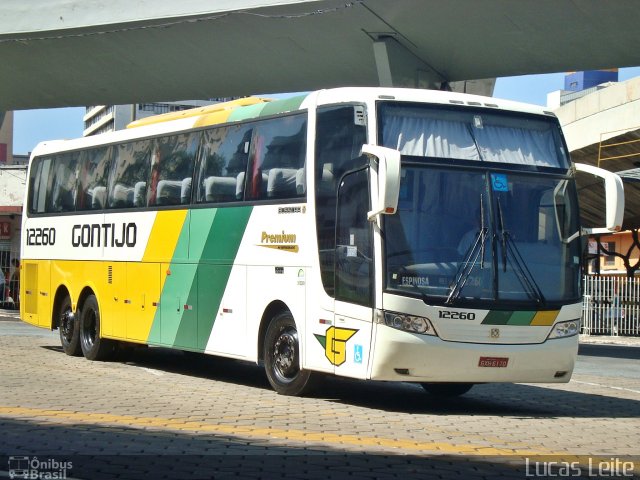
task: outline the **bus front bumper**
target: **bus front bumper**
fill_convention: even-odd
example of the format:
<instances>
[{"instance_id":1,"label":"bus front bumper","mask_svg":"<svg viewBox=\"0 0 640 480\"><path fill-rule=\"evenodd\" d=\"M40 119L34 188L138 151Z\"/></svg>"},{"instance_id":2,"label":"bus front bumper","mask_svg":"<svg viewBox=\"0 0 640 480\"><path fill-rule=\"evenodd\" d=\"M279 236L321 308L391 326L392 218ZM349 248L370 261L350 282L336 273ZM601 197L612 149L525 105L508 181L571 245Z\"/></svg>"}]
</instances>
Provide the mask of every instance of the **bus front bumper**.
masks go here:
<instances>
[{"instance_id":1,"label":"bus front bumper","mask_svg":"<svg viewBox=\"0 0 640 480\"><path fill-rule=\"evenodd\" d=\"M415 382L453 382L476 383L497 382L520 383L565 383L570 380L576 359L578 346L578 336L548 340L544 343L511 345L497 344L478 344L446 341L434 336L413 334L379 324L376 333L370 373L370 379L377 380Z\"/></svg>"}]
</instances>

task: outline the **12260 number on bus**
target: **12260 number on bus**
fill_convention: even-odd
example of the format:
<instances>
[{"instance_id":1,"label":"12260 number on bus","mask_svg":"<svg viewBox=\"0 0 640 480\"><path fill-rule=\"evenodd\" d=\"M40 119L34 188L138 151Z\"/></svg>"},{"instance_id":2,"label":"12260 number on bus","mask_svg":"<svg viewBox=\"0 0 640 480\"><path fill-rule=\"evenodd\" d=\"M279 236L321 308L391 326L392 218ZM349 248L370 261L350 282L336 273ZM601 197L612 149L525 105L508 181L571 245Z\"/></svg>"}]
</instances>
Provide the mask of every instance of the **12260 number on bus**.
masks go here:
<instances>
[{"instance_id":1,"label":"12260 number on bus","mask_svg":"<svg viewBox=\"0 0 640 480\"><path fill-rule=\"evenodd\" d=\"M472 320L476 320L476 314L472 312L452 311L445 310L441 310L439 313L439 318L444 319Z\"/></svg>"},{"instance_id":2,"label":"12260 number on bus","mask_svg":"<svg viewBox=\"0 0 640 480\"><path fill-rule=\"evenodd\" d=\"M27 245L32 246L51 246L55 245L56 237L56 232L55 228L49 227L51 228L28 228L26 232L27 234Z\"/></svg>"}]
</instances>

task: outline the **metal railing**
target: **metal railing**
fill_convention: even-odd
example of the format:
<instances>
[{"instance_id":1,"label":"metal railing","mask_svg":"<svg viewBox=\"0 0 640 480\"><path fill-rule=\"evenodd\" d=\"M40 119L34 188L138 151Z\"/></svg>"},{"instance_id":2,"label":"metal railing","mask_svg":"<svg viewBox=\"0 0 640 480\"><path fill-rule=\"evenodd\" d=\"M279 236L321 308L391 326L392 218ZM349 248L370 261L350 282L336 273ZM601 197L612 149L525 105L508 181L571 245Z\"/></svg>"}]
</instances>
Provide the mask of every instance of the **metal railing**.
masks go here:
<instances>
[{"instance_id":1,"label":"metal railing","mask_svg":"<svg viewBox=\"0 0 640 480\"><path fill-rule=\"evenodd\" d=\"M591 335L636 336L640 335L640 279L624 277L586 275L584 279L584 287L582 329L583 334Z\"/></svg>"},{"instance_id":2,"label":"metal railing","mask_svg":"<svg viewBox=\"0 0 640 480\"><path fill-rule=\"evenodd\" d=\"M3 281L0 281L1 288L0 293L0 309L15 309L19 308L19 250L12 249L7 245L1 245L0 241L0 272Z\"/></svg>"}]
</instances>

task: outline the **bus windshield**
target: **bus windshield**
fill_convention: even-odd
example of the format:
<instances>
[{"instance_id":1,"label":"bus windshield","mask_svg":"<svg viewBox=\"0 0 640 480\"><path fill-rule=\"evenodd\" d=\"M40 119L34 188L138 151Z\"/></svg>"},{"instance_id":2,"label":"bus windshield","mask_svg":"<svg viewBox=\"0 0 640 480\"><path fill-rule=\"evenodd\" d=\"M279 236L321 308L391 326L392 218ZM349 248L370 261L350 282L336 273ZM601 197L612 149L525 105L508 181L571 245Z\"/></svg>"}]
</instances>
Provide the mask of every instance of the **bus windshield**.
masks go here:
<instances>
[{"instance_id":1,"label":"bus windshield","mask_svg":"<svg viewBox=\"0 0 640 480\"><path fill-rule=\"evenodd\" d=\"M411 294L418 294L433 304L486 306L497 301L511 303L530 308L542 308L577 300L579 296L579 277L580 257L575 189L567 178L517 173L501 173L479 170L466 170L418 165L403 165L401 195L397 214L385 217L386 285L388 290Z\"/></svg>"},{"instance_id":2,"label":"bus windshield","mask_svg":"<svg viewBox=\"0 0 640 480\"><path fill-rule=\"evenodd\" d=\"M397 214L385 217L386 290L392 292L419 296L431 304L495 309L496 302L520 308L554 308L579 299L580 250L577 201L574 183L565 173L568 161L562 150L559 134L552 121L536 118L479 114L394 104L382 108L381 131L383 145L400 149L402 155L401 188ZM504 164L555 167L557 173L524 170Z\"/></svg>"}]
</instances>

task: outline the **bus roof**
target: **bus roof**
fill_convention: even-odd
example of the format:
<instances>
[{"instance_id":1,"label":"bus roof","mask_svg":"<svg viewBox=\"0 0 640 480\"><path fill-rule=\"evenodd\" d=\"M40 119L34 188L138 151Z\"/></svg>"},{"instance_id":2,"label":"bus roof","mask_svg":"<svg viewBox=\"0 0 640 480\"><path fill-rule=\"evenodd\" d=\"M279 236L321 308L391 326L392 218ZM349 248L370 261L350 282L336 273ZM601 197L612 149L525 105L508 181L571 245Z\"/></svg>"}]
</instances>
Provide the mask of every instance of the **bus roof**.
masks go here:
<instances>
[{"instance_id":1,"label":"bus roof","mask_svg":"<svg viewBox=\"0 0 640 480\"><path fill-rule=\"evenodd\" d=\"M135 128L170 121L199 116L207 116L224 112L229 112L239 107L248 106L263 103L270 102L270 99L255 97L246 97L230 101L218 103L201 107L198 107L146 117L129 123L126 128Z\"/></svg>"},{"instance_id":2,"label":"bus roof","mask_svg":"<svg viewBox=\"0 0 640 480\"><path fill-rule=\"evenodd\" d=\"M196 128L275 115L305 108L310 104L322 105L355 102L359 103L389 100L487 108L548 116L555 116L542 107L505 100L459 93L417 89L369 87L342 87L313 92L278 100L256 97L247 97L228 102L150 117L129 124L127 129L94 136L68 140L45 141L38 144L32 153L32 157L40 155L104 145L132 140L149 136L168 134Z\"/></svg>"}]
</instances>

